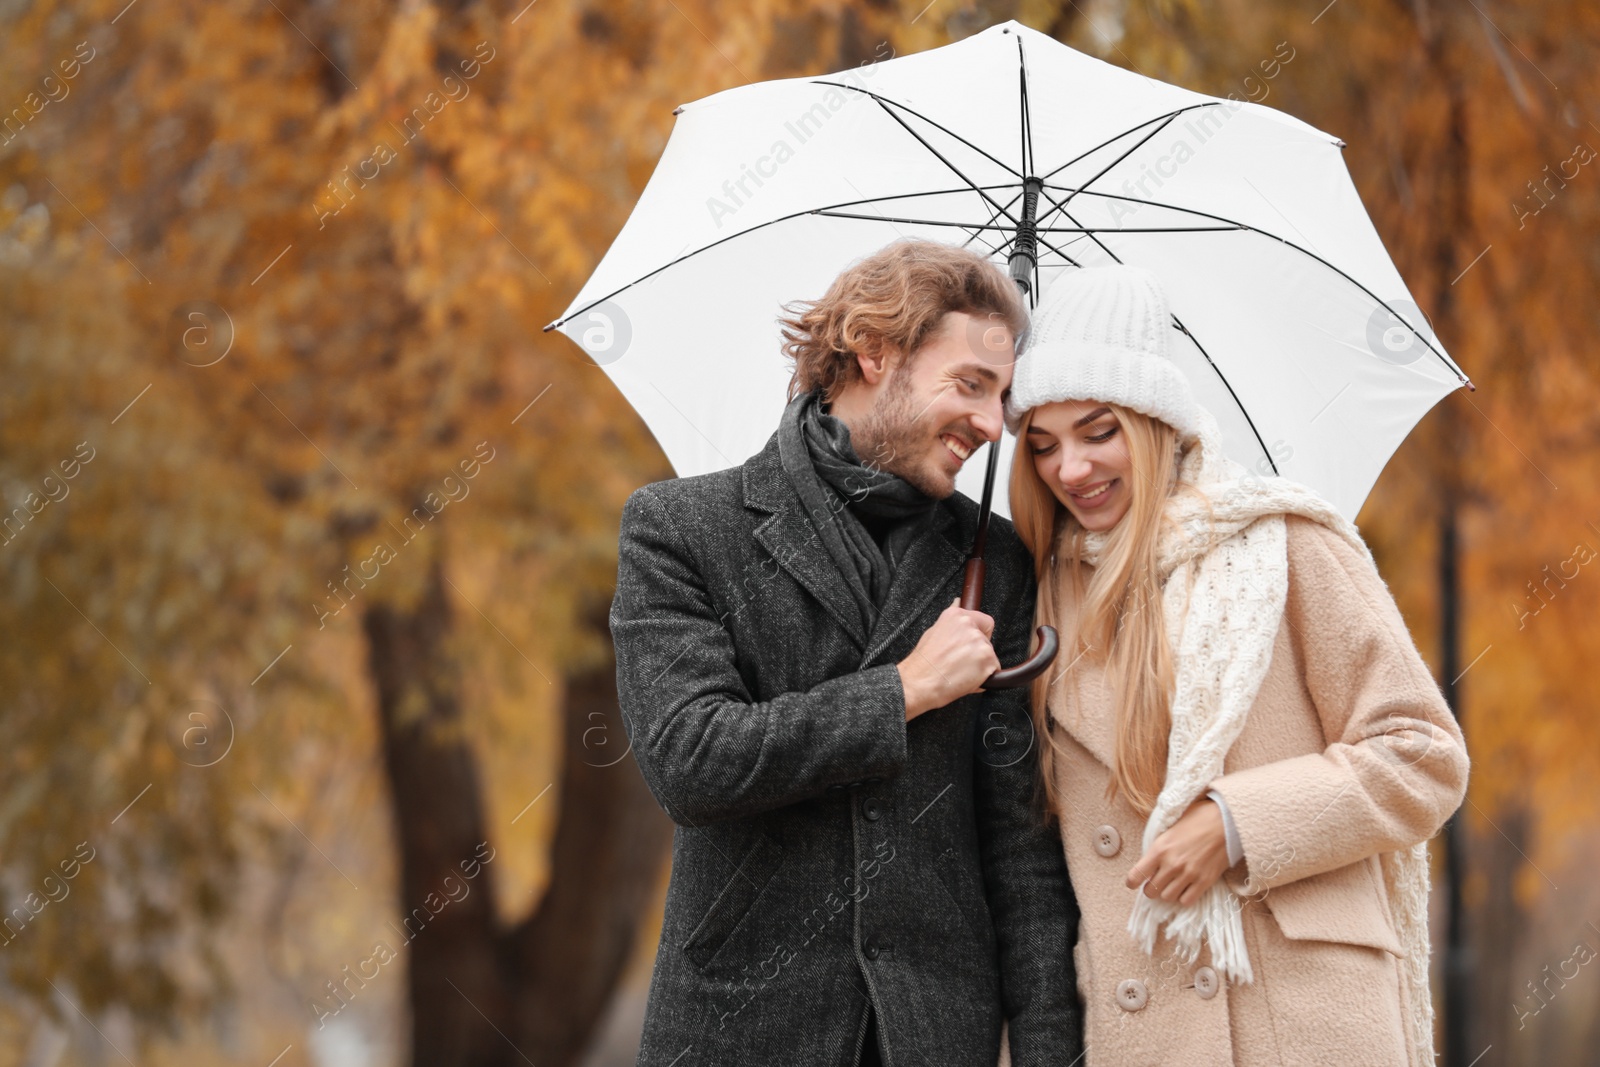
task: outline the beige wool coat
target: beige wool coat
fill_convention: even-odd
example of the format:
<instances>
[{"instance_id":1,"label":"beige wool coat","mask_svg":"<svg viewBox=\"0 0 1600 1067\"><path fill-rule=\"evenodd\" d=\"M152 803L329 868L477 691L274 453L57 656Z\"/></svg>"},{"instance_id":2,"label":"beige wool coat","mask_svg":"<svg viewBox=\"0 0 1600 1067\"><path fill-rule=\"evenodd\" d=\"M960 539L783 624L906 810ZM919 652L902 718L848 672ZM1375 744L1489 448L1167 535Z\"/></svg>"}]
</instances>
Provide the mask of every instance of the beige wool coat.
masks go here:
<instances>
[{"instance_id":1,"label":"beige wool coat","mask_svg":"<svg viewBox=\"0 0 1600 1067\"><path fill-rule=\"evenodd\" d=\"M1139 949L1126 929L1135 894L1123 881L1140 854L1144 821L1124 801L1106 799L1114 746L1115 704L1099 665L1087 656L1059 678L1048 701L1059 755L1054 772L1063 807L1060 830L1082 919L1075 955L1079 988L1085 1007L1086 1067L1326 1067L1404 1067L1411 1058L1403 1019L1409 1010L1397 938L1377 854L1410 846L1435 834L1464 798L1469 763L1462 736L1379 574L1351 545L1317 522L1286 517L1289 585L1269 671L1220 775L1210 785L1227 801L1245 856L1224 878L1249 895L1238 898L1254 982L1227 986L1210 966L1207 948L1191 966L1174 957L1164 937L1151 957ZM1076 608L1064 577L1057 592L1062 634L1072 633Z\"/></svg>"}]
</instances>

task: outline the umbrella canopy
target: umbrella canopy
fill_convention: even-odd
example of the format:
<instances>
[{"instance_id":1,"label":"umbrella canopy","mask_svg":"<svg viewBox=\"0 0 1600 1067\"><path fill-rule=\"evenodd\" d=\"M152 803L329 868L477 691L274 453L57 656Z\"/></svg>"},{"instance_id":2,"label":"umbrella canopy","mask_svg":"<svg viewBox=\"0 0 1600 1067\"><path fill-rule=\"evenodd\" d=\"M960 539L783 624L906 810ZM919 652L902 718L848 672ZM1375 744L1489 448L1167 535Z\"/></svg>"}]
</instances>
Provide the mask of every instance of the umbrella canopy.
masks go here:
<instances>
[{"instance_id":1,"label":"umbrella canopy","mask_svg":"<svg viewBox=\"0 0 1600 1067\"><path fill-rule=\"evenodd\" d=\"M623 230L566 312L552 324L583 347L645 419L679 476L735 466L760 449L777 426L788 380L777 321L783 302L819 297L841 269L901 237L920 237L987 251L1003 268L1016 249L1027 188L1037 190L1037 264L1023 263L1034 300L1065 270L1120 261L1148 268L1160 275L1172 303L1174 357L1219 423L1229 455L1263 476L1280 474L1311 485L1352 518L1399 442L1438 399L1467 381L1426 325L1367 216L1341 157L1342 141L1269 107L1195 94L1098 61L1013 21L947 46L830 75L748 84L682 106L662 158ZM967 464L957 487L976 498L982 487L982 464ZM995 509L1005 513L1004 478L995 489ZM1014 441L1002 440L1002 475Z\"/></svg>"}]
</instances>

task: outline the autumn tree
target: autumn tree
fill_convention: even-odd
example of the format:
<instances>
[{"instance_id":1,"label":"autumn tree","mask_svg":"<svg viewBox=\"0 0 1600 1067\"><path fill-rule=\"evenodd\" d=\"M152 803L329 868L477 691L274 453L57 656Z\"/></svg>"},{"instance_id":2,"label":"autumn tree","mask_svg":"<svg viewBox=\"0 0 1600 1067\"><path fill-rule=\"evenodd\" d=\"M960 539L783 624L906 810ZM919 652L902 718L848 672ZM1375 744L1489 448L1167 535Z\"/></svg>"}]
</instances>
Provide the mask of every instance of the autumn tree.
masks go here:
<instances>
[{"instance_id":1,"label":"autumn tree","mask_svg":"<svg viewBox=\"0 0 1600 1067\"><path fill-rule=\"evenodd\" d=\"M675 105L748 81L843 69L872 56L931 48L1013 16L1112 62L1213 94L1261 100L1340 136L1363 200L1437 333L1481 388L1447 398L1399 453L1361 518L1384 570L1462 714L1475 760L1465 885L1480 954L1504 944L1590 809L1596 752L1585 731L1596 583L1574 549L1600 546L1596 492L1583 477L1595 440L1596 171L1579 147L1600 144L1590 111L1597 11L1569 0L1496 8L1425 1L1373 5L1181 0L1097 3L595 3L133 3L11 5L0 14L0 500L9 518L0 537L1 893L13 919L0 943L8 1003L101 1019L129 1012L143 1037L174 1031L236 993L216 935L253 865L319 864L327 891L296 914L334 911L404 954L414 1063L571 1063L585 1043L620 971L664 851L666 828L625 753L605 626L621 501L635 485L669 474L647 432L594 365L543 325L559 315L620 228L667 140ZM353 814L320 812L324 785L364 760L382 766L395 867L389 890L355 886L324 847ZM1555 1052L1558 1028L1507 1035L1508 977L1477 971L1475 1040ZM286 968L311 1028L337 1001L323 970ZM486 846L496 855L459 901L446 888ZM1265 69L1285 40L1296 58Z\"/></svg>"}]
</instances>

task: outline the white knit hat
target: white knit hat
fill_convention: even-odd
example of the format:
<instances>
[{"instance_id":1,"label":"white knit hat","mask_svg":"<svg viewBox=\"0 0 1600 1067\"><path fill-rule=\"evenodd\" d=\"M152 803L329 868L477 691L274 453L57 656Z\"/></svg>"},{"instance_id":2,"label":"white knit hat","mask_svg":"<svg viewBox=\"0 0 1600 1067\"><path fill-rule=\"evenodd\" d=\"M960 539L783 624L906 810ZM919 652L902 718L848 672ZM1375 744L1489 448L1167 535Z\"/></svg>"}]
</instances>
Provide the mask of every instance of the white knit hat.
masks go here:
<instances>
[{"instance_id":1,"label":"white knit hat","mask_svg":"<svg viewBox=\"0 0 1600 1067\"><path fill-rule=\"evenodd\" d=\"M1022 414L1033 407L1064 400L1092 400L1118 404L1160 420L1174 427L1185 441L1197 438L1199 409L1184 375L1170 357L1171 316L1165 292L1157 276L1146 269L1121 264L1073 269L1053 283L1034 311L1024 350L1019 354L1005 411L1006 427L1016 435Z\"/></svg>"}]
</instances>

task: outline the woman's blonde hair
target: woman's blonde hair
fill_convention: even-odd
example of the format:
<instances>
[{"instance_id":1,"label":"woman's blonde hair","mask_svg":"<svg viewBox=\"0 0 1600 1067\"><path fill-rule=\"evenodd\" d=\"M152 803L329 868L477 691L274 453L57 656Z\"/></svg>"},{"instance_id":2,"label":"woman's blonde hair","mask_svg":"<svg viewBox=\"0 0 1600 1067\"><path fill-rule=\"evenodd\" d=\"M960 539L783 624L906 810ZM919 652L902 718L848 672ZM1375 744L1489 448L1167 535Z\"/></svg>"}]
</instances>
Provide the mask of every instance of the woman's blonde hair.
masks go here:
<instances>
[{"instance_id":1,"label":"woman's blonde hair","mask_svg":"<svg viewBox=\"0 0 1600 1067\"><path fill-rule=\"evenodd\" d=\"M1115 404L1107 404L1121 424L1132 471L1129 510L1110 533L1099 562L1085 584L1082 559L1084 529L1054 495L1036 470L1026 435L1037 408L1025 412L1019 424L1017 453L1011 467L1009 494L1013 525L1033 558L1038 587L1034 623L1060 627L1056 597L1058 576L1065 575L1080 607L1072 634L1063 634L1057 662L1032 683L1032 715L1040 747L1041 788L1046 812L1056 818L1061 813L1053 766L1059 754L1046 702L1052 683L1084 658L1102 660L1116 700L1114 761L1107 799L1120 794L1143 818L1151 811L1165 779L1174 673L1162 612L1162 583L1156 567L1166 502L1177 484L1178 434L1164 422Z\"/></svg>"}]
</instances>

